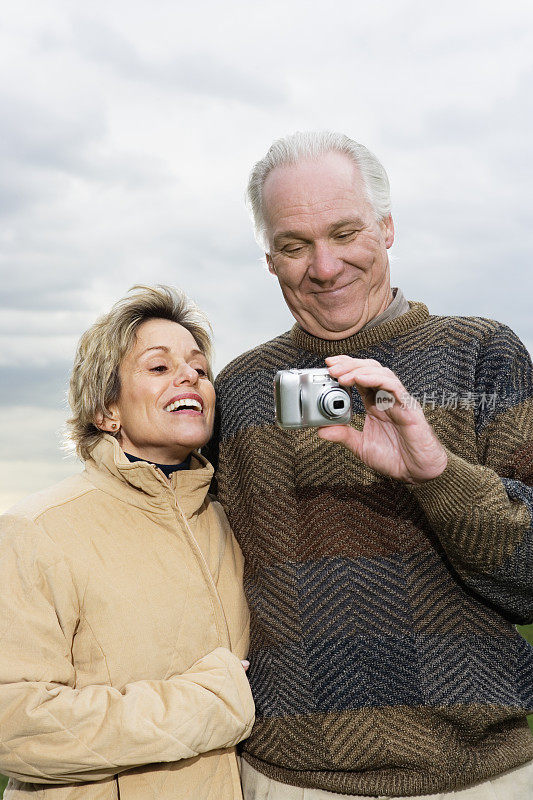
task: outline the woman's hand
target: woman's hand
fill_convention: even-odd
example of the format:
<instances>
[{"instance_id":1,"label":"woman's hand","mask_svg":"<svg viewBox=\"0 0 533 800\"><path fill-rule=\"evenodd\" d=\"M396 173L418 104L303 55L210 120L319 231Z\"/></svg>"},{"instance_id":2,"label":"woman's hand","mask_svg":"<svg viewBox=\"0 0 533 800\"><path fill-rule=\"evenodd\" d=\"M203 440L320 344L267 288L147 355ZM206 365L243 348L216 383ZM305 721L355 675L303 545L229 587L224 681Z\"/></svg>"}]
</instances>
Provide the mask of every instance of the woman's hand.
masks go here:
<instances>
[{"instance_id":1,"label":"woman's hand","mask_svg":"<svg viewBox=\"0 0 533 800\"><path fill-rule=\"evenodd\" d=\"M447 465L447 454L425 417L422 407L407 391L396 375L377 361L370 359L358 359L343 355L325 358L330 374L345 386L355 386L362 398L366 412L363 430L359 432L349 425L320 427L317 434L325 440L339 442L347 447L366 464L378 472L408 483L420 483L440 475ZM379 389L391 395L380 394Z\"/></svg>"},{"instance_id":2,"label":"woman's hand","mask_svg":"<svg viewBox=\"0 0 533 800\"><path fill-rule=\"evenodd\" d=\"M247 672L250 665L250 662L247 660L241 660L241 663L245 671L246 672Z\"/></svg>"}]
</instances>

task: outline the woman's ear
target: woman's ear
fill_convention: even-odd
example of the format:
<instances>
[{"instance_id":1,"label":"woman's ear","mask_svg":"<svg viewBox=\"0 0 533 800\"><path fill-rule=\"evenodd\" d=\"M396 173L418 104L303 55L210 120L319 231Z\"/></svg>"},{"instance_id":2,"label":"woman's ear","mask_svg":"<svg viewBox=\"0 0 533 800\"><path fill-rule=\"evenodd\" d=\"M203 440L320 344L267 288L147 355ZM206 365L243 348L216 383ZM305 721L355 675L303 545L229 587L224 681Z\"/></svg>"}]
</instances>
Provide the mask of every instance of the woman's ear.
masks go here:
<instances>
[{"instance_id":1,"label":"woman's ear","mask_svg":"<svg viewBox=\"0 0 533 800\"><path fill-rule=\"evenodd\" d=\"M106 417L102 412L98 412L95 417L94 423L100 430L114 434L118 432L120 428L120 420L118 416L118 412L114 409L110 409L110 414Z\"/></svg>"}]
</instances>

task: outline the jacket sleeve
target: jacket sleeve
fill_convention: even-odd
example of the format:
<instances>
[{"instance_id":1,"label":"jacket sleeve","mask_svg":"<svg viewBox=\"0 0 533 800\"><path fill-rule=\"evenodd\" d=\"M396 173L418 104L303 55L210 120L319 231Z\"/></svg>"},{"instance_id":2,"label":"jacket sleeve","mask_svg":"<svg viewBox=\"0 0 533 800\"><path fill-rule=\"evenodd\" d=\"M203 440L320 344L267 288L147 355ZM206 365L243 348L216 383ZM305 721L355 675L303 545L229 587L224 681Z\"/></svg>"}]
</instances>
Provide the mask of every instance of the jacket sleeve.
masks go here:
<instances>
[{"instance_id":1,"label":"jacket sleeve","mask_svg":"<svg viewBox=\"0 0 533 800\"><path fill-rule=\"evenodd\" d=\"M76 677L70 651L79 616L76 591L66 561L47 535L34 523L20 517L1 517L0 558L0 772L23 781L42 783L68 783L101 780L126 769L150 763L177 761L214 749L232 746L249 735L253 721L254 707L248 681L239 659L222 646L205 655L183 673L161 680L134 681L120 690L108 685L91 685L76 690Z\"/></svg>"},{"instance_id":2,"label":"jacket sleeve","mask_svg":"<svg viewBox=\"0 0 533 800\"><path fill-rule=\"evenodd\" d=\"M478 362L474 395L478 464L473 464L453 453L448 452L448 466L439 477L409 489L417 499L457 573L473 591L494 606L512 623L525 624L533 621L533 372L529 353L512 331L505 326L500 326L481 350Z\"/></svg>"}]
</instances>

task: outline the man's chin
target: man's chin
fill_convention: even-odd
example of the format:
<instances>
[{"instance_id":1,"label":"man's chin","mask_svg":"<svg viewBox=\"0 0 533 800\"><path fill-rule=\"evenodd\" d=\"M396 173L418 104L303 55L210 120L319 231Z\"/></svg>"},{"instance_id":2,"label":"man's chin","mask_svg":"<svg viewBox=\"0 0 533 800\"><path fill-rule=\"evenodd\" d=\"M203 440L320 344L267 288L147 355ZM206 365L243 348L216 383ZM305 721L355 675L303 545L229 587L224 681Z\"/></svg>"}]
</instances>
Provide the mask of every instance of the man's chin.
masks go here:
<instances>
[{"instance_id":1,"label":"man's chin","mask_svg":"<svg viewBox=\"0 0 533 800\"><path fill-rule=\"evenodd\" d=\"M340 340L351 336L358 332L367 322L365 311L367 310L361 303L352 299L351 301L335 305L330 308L326 307L316 309L316 313L300 314L292 312L297 321L306 332L319 338L330 340Z\"/></svg>"},{"instance_id":2,"label":"man's chin","mask_svg":"<svg viewBox=\"0 0 533 800\"><path fill-rule=\"evenodd\" d=\"M365 320L361 319L354 319L353 317L349 320L340 320L336 322L329 319L309 321L305 322L298 320L303 329L308 333L319 338L336 341L348 338L358 332L365 325Z\"/></svg>"}]
</instances>

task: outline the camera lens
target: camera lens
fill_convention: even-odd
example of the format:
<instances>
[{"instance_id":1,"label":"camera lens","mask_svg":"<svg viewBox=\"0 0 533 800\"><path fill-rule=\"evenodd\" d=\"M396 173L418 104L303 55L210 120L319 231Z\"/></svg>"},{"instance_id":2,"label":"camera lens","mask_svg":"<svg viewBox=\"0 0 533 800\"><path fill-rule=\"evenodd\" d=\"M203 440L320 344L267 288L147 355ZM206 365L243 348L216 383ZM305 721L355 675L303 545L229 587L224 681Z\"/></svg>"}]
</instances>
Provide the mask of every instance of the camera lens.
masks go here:
<instances>
[{"instance_id":1,"label":"camera lens","mask_svg":"<svg viewBox=\"0 0 533 800\"><path fill-rule=\"evenodd\" d=\"M322 413L327 417L331 419L342 416L347 412L350 406L350 399L348 395L343 389L337 388L332 388L324 392L318 399L319 407Z\"/></svg>"}]
</instances>

